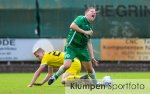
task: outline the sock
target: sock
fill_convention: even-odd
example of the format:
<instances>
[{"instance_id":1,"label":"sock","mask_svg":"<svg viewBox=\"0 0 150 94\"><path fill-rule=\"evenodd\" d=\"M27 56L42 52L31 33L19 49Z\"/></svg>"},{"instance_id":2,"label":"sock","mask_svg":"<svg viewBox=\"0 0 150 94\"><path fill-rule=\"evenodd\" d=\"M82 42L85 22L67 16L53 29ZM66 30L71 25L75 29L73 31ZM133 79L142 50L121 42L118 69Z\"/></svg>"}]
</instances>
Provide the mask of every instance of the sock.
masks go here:
<instances>
[{"instance_id":1,"label":"sock","mask_svg":"<svg viewBox=\"0 0 150 94\"><path fill-rule=\"evenodd\" d=\"M53 78L56 80L60 75L64 73L64 70L62 65L57 72L53 75Z\"/></svg>"},{"instance_id":2,"label":"sock","mask_svg":"<svg viewBox=\"0 0 150 94\"><path fill-rule=\"evenodd\" d=\"M97 84L96 76L94 68L92 72L93 73L89 73L87 74L91 77L93 84Z\"/></svg>"}]
</instances>

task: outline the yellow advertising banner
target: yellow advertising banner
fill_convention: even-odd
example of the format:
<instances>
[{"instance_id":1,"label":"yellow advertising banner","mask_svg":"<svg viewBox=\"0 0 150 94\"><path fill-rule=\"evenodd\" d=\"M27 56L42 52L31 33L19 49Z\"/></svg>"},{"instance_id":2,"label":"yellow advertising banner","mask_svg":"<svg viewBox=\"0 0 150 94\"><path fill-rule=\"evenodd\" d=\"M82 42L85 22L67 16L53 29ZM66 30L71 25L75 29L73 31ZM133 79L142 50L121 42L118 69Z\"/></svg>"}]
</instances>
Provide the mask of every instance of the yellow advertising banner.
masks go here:
<instances>
[{"instance_id":1,"label":"yellow advertising banner","mask_svg":"<svg viewBox=\"0 0 150 94\"><path fill-rule=\"evenodd\" d=\"M118 60L123 61L149 61L150 59L150 39L102 39L100 44L101 48L101 60L116 61L120 61Z\"/></svg>"}]
</instances>

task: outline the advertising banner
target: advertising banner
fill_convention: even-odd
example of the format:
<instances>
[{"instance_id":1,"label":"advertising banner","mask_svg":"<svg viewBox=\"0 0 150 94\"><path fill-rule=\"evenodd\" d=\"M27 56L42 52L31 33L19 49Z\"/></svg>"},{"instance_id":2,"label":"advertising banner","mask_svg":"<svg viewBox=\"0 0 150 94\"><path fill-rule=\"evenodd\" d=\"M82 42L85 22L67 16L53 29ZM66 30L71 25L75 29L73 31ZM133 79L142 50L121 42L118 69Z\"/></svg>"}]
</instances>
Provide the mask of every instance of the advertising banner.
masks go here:
<instances>
[{"instance_id":1,"label":"advertising banner","mask_svg":"<svg viewBox=\"0 0 150 94\"><path fill-rule=\"evenodd\" d=\"M0 39L0 61L25 61L38 60L33 56L32 51L38 47L42 47L45 51L50 51L54 50L63 51L64 46L65 42L64 39L11 39L3 38L5 39Z\"/></svg>"},{"instance_id":2,"label":"advertising banner","mask_svg":"<svg viewBox=\"0 0 150 94\"><path fill-rule=\"evenodd\" d=\"M102 39L101 42L101 58L102 60L115 61L149 61L150 59L150 39Z\"/></svg>"}]
</instances>

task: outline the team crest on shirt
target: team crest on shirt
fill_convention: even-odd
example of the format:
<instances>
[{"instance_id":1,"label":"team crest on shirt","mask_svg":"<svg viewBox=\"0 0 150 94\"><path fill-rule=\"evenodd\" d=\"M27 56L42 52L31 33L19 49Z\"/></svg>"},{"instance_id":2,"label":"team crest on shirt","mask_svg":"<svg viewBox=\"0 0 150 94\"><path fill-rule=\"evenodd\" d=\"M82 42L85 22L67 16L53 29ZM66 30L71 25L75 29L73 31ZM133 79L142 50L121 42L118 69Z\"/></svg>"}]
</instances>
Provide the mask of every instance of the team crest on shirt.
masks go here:
<instances>
[{"instance_id":1,"label":"team crest on shirt","mask_svg":"<svg viewBox=\"0 0 150 94\"><path fill-rule=\"evenodd\" d=\"M86 25L86 27L89 27L89 25Z\"/></svg>"},{"instance_id":2,"label":"team crest on shirt","mask_svg":"<svg viewBox=\"0 0 150 94\"><path fill-rule=\"evenodd\" d=\"M66 58L69 58L70 56L70 54L66 54Z\"/></svg>"}]
</instances>

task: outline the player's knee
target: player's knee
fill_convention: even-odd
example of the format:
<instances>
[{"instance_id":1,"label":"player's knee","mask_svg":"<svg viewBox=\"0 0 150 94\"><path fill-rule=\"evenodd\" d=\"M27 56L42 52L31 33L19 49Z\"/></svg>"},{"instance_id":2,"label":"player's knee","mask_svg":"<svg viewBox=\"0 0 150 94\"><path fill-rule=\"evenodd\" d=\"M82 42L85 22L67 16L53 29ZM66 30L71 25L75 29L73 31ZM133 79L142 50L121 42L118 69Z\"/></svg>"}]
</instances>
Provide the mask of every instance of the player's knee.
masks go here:
<instances>
[{"instance_id":1,"label":"player's knee","mask_svg":"<svg viewBox=\"0 0 150 94\"><path fill-rule=\"evenodd\" d=\"M70 65L64 65L64 70L66 70L70 68Z\"/></svg>"},{"instance_id":2,"label":"player's knee","mask_svg":"<svg viewBox=\"0 0 150 94\"><path fill-rule=\"evenodd\" d=\"M70 68L71 64L72 64L72 60L65 60L64 65L63 65L65 70L68 70L66 69Z\"/></svg>"}]
</instances>

